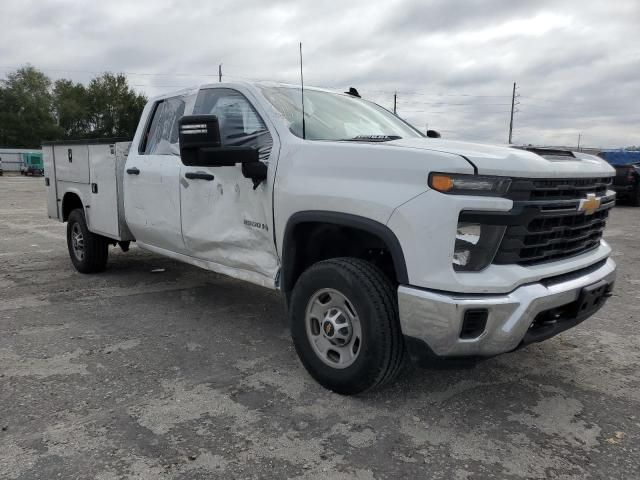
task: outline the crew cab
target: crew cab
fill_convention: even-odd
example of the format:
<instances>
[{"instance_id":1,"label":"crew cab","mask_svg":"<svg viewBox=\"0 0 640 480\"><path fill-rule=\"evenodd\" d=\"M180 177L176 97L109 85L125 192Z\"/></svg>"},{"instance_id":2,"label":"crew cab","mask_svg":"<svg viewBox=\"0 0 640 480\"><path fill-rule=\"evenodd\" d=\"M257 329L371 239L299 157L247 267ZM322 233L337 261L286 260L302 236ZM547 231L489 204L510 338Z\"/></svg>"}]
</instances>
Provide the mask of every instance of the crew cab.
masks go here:
<instances>
[{"instance_id":1,"label":"crew cab","mask_svg":"<svg viewBox=\"0 0 640 480\"><path fill-rule=\"evenodd\" d=\"M67 244L72 263L80 273L95 273L106 269L109 246L118 244L126 251L133 240L142 249L282 292L285 299L295 348L304 366L321 385L343 394L355 394L391 381L407 360L480 359L511 351L548 338L585 320L602 306L613 289L616 269L610 247L601 236L616 194L610 189L613 170L603 159L578 152L551 153L430 138L384 108L361 98L354 88L345 93L273 83L218 83L152 98L145 107L132 142L114 139L43 145L49 216L67 223Z\"/></svg>"}]
</instances>

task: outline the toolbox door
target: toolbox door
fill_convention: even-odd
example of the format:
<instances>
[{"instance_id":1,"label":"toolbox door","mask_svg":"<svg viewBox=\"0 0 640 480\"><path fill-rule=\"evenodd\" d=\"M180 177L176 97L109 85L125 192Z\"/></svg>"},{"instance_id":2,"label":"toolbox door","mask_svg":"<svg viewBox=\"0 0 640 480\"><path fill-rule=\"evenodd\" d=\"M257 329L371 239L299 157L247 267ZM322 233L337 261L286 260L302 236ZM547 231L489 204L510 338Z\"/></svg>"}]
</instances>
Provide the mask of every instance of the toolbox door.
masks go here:
<instances>
[{"instance_id":1,"label":"toolbox door","mask_svg":"<svg viewBox=\"0 0 640 480\"><path fill-rule=\"evenodd\" d=\"M69 182L89 184L88 144L70 144L68 145L55 145L54 147L56 174L57 181L67 181Z\"/></svg>"},{"instance_id":2,"label":"toolbox door","mask_svg":"<svg viewBox=\"0 0 640 480\"><path fill-rule=\"evenodd\" d=\"M58 207L59 204L57 194L57 187L55 171L54 146L50 145L45 145L42 147L43 153L44 173L45 177L44 177L47 199L47 213L49 218L59 218Z\"/></svg>"}]
</instances>

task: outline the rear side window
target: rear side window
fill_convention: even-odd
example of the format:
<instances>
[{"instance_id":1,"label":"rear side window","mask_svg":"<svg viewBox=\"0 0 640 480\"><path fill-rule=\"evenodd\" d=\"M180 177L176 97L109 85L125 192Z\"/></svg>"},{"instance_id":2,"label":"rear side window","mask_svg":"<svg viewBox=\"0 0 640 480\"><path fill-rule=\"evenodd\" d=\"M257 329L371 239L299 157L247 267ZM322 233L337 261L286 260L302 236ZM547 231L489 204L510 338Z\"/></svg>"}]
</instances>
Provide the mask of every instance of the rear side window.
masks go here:
<instances>
[{"instance_id":1,"label":"rear side window","mask_svg":"<svg viewBox=\"0 0 640 480\"><path fill-rule=\"evenodd\" d=\"M140 153L151 155L174 155L179 156L180 152L179 145L179 120L185 113L196 96L186 96L174 97L162 100L157 103L154 108L151 119L141 145Z\"/></svg>"}]
</instances>

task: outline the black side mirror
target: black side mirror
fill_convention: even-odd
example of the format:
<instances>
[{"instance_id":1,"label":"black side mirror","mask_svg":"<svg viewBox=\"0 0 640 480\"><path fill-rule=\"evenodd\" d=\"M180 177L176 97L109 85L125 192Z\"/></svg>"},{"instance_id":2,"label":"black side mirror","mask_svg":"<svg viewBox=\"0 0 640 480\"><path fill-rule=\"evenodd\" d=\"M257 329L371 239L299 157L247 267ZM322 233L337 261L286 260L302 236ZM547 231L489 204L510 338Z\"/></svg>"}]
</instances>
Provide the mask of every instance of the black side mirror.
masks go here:
<instances>
[{"instance_id":1,"label":"black side mirror","mask_svg":"<svg viewBox=\"0 0 640 480\"><path fill-rule=\"evenodd\" d=\"M268 165L259 161L259 153L257 147L235 146L221 146L220 130L217 115L193 115L182 117L179 122L179 136L181 159L184 165L206 167L233 166L239 163L242 164L242 173L244 177L252 179L255 190L267 177Z\"/></svg>"},{"instance_id":2,"label":"black side mirror","mask_svg":"<svg viewBox=\"0 0 640 480\"><path fill-rule=\"evenodd\" d=\"M258 162L259 156L256 147L232 146L221 146L220 130L217 115L193 115L182 117L179 122L179 136L181 159L184 165L208 167L233 166L238 163Z\"/></svg>"},{"instance_id":3,"label":"black side mirror","mask_svg":"<svg viewBox=\"0 0 640 480\"><path fill-rule=\"evenodd\" d=\"M179 121L179 140L181 148L193 149L203 147L217 147L221 145L218 119L216 115L192 115L181 117Z\"/></svg>"},{"instance_id":4,"label":"black side mirror","mask_svg":"<svg viewBox=\"0 0 640 480\"><path fill-rule=\"evenodd\" d=\"M426 135L430 138L441 138L441 134L438 132L434 130L427 130Z\"/></svg>"}]
</instances>

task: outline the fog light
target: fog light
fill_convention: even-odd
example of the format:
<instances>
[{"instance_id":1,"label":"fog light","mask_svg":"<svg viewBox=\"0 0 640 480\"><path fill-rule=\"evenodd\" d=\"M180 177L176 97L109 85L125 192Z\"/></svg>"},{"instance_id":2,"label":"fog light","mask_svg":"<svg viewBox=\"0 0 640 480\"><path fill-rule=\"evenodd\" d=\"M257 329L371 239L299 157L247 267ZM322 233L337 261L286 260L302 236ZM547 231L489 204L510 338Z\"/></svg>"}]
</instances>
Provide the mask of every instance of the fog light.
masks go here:
<instances>
[{"instance_id":1,"label":"fog light","mask_svg":"<svg viewBox=\"0 0 640 480\"><path fill-rule=\"evenodd\" d=\"M455 271L478 271L487 267L493 259L506 228L503 226L485 225L477 223L459 222L457 226L456 236L452 262Z\"/></svg>"}]
</instances>

